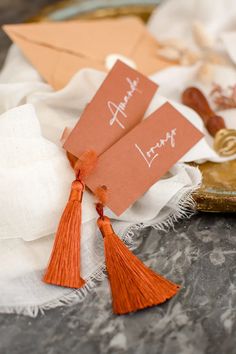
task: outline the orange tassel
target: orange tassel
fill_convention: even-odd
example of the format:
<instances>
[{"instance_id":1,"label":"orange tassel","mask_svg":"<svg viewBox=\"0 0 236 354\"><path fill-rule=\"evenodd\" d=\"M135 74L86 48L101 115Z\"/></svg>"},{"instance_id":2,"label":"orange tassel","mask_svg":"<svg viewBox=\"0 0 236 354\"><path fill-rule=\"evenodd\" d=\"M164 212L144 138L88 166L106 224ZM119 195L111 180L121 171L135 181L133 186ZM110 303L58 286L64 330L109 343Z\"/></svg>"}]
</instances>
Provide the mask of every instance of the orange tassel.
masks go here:
<instances>
[{"instance_id":1,"label":"orange tassel","mask_svg":"<svg viewBox=\"0 0 236 354\"><path fill-rule=\"evenodd\" d=\"M100 216L97 222L99 228L104 238L104 243L106 264L113 300L113 312L120 315L132 312L163 303L164 302L174 296L179 291L179 286L157 274L141 262L125 245L114 232L109 218L103 215L103 203L105 199L104 195L105 191L100 188L97 193L97 195L101 201L95 205Z\"/></svg>"},{"instance_id":2,"label":"orange tassel","mask_svg":"<svg viewBox=\"0 0 236 354\"><path fill-rule=\"evenodd\" d=\"M61 218L55 238L55 240L48 267L44 276L43 281L50 284L58 285L73 288L81 288L85 283L84 279L81 278L80 273L80 240L81 218L81 203L85 186L82 180L85 176L89 174L94 167L97 159L96 155L92 150L83 154L76 162L76 159L69 159L75 171L76 178L72 183L70 196Z\"/></svg>"}]
</instances>

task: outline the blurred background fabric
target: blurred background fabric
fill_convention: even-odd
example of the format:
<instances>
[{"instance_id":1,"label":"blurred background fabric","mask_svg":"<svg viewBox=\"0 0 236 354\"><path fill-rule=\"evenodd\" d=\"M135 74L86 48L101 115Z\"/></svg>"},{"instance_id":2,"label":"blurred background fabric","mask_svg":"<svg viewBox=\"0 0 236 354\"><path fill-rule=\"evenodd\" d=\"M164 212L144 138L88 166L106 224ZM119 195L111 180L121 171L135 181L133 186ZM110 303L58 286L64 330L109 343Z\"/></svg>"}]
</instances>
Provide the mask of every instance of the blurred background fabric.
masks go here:
<instances>
[{"instance_id":1,"label":"blurred background fabric","mask_svg":"<svg viewBox=\"0 0 236 354\"><path fill-rule=\"evenodd\" d=\"M20 23L25 21L29 18L36 15L41 8L47 5L52 5L59 1L57 0L35 0L31 1L27 0L0 0L0 26L7 23ZM11 43L11 42L0 28L0 67L2 66L7 50Z\"/></svg>"}]
</instances>

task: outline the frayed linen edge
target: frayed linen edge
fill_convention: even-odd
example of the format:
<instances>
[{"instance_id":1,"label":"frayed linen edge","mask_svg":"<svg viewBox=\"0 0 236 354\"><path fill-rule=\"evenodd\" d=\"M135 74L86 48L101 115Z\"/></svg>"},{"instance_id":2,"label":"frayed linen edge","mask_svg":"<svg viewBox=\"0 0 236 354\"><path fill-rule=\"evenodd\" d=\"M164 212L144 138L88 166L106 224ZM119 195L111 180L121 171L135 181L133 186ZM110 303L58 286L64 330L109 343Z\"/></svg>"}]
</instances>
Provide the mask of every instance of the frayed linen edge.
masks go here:
<instances>
[{"instance_id":1,"label":"frayed linen edge","mask_svg":"<svg viewBox=\"0 0 236 354\"><path fill-rule=\"evenodd\" d=\"M151 227L157 230L167 232L170 228L174 228L175 223L180 220L185 218L189 218L196 213L196 203L192 196L194 191L200 187L198 186L191 189L191 192L189 189L183 193L177 204L177 209L170 213L168 217L161 221L157 223L155 221L152 223L140 223L132 225L128 228L127 228L122 237L122 239L128 246L132 246L136 230L141 230L148 227Z\"/></svg>"},{"instance_id":2,"label":"frayed linen edge","mask_svg":"<svg viewBox=\"0 0 236 354\"><path fill-rule=\"evenodd\" d=\"M85 298L92 290L96 285L98 281L102 281L106 276L106 268L104 263L103 265L99 267L97 271L92 275L86 283L85 286L79 289L71 289L68 293L58 298L52 300L43 304L38 305L16 306L8 306L6 307L0 306L0 313L10 314L14 313L20 315L28 316L34 318L39 314L44 314L46 310L49 310L57 307L61 307L67 305L73 305L82 302Z\"/></svg>"},{"instance_id":3,"label":"frayed linen edge","mask_svg":"<svg viewBox=\"0 0 236 354\"><path fill-rule=\"evenodd\" d=\"M46 310L48 310L67 305L74 305L83 301L87 295L89 293L94 289L99 281L103 281L106 277L106 267L104 263L95 273L90 276L83 288L75 289L61 297L40 305L18 306L12 306L4 307L0 306L0 313L4 313L9 314L13 313L27 316L35 318L39 314L44 314ZM167 232L170 228L174 228L174 224L181 219L189 218L196 213L195 208L196 204L192 196L192 194L200 187L200 181L197 185L190 187L186 187L178 201L175 210L173 210L167 218L157 224L154 219L154 222L140 223L132 225L125 230L122 235L122 239L128 247L135 249L134 245L135 231L143 229L147 227L151 227L157 230L165 231ZM201 172L197 169L199 174Z\"/></svg>"}]
</instances>

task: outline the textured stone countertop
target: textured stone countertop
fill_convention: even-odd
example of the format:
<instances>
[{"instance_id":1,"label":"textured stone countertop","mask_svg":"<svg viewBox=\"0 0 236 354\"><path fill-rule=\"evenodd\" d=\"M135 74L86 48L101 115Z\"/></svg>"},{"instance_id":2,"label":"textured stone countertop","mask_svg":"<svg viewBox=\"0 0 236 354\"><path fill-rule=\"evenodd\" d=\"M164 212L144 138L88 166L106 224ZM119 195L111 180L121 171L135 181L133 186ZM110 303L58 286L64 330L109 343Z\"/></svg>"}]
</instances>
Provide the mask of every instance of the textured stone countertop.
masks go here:
<instances>
[{"instance_id":1,"label":"textured stone countertop","mask_svg":"<svg viewBox=\"0 0 236 354\"><path fill-rule=\"evenodd\" d=\"M171 279L176 279L182 285L182 289L176 297L162 305L130 315L122 316L114 316L111 311L111 300L107 281L102 281L94 291L86 297L83 303L70 307L59 308L51 310L35 319L13 315L0 315L0 354L60 354L70 353L89 354L123 353L134 354L229 354L236 353L236 230L235 216L231 215L199 214L190 219L177 223L175 229L166 233L149 229L143 230L137 238L137 248L135 252L138 256L154 269L166 275Z\"/></svg>"},{"instance_id":2,"label":"textured stone countertop","mask_svg":"<svg viewBox=\"0 0 236 354\"><path fill-rule=\"evenodd\" d=\"M189 219L180 222L175 225L175 229L166 233L156 230L146 229L137 235L137 246L135 253L144 261L155 270L179 282L183 286L178 295L163 305L126 316L114 316L111 311L111 300L107 280L101 282L94 291L89 294L83 303L70 307L58 308L47 312L44 316L40 315L35 319L21 316L0 314L0 354L63 354L67 353L92 354L120 353L137 354L229 354L236 353L236 220L235 215L211 214L204 214L200 213ZM53 2L48 0L33 1L23 0L13 0L10 7L9 0L0 0L0 23L22 21L28 16L34 15L41 5ZM1 31L0 36L0 66L9 42Z\"/></svg>"}]
</instances>

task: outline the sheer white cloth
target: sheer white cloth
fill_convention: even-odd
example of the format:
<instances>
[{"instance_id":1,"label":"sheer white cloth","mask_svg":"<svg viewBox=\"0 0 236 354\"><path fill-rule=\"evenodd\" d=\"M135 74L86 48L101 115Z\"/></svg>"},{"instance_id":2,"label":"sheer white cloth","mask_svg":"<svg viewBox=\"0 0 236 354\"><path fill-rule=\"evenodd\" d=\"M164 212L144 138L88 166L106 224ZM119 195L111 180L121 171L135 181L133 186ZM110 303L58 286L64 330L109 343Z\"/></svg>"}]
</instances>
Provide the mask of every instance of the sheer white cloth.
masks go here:
<instances>
[{"instance_id":1,"label":"sheer white cloth","mask_svg":"<svg viewBox=\"0 0 236 354\"><path fill-rule=\"evenodd\" d=\"M189 47L193 49L198 49L192 33L193 25L199 23L205 28L211 39L211 46L215 49L222 50L222 51L235 48L235 43L234 38L227 38L229 46L225 47L224 36L230 33L235 33L236 29L236 9L234 0L177 0L179 1L170 0L166 1L154 11L149 20L148 25L149 31L159 40L174 39L179 38Z\"/></svg>"},{"instance_id":2,"label":"sheer white cloth","mask_svg":"<svg viewBox=\"0 0 236 354\"><path fill-rule=\"evenodd\" d=\"M69 192L73 174L63 151L60 147L60 136L65 126L73 126L85 106L90 100L105 77L104 73L88 69L78 72L71 81L63 90L55 92L43 81L32 67L23 57L16 47L12 46L9 52L5 67L0 75L0 212L0 312L17 312L33 316L44 309L82 300L88 290L94 285L93 280L102 278L104 266L103 241L97 230L93 196L86 192L83 201L83 215L81 248L82 275L87 281L86 287L79 291L47 285L41 281L42 274L47 264L58 222ZM177 218L188 214L186 207L192 206L191 194L201 181L201 175L197 169L178 162L165 177L155 184L130 208L118 218L107 209L107 214L112 217L115 230L128 241L132 242L132 232L130 227L137 224L141 227L148 225L156 225L159 229L169 225ZM168 99L198 128L204 131L201 120L196 113L178 103L180 90L193 81L195 67L189 68L175 67L153 75L153 80L160 84L160 88L151 103L146 116ZM198 143L181 161L186 161L208 159L214 161L221 160L210 147L210 138L207 134L207 138ZM236 113L224 111L224 118L233 126L232 116ZM230 69L219 68L219 72Z\"/></svg>"}]
</instances>

